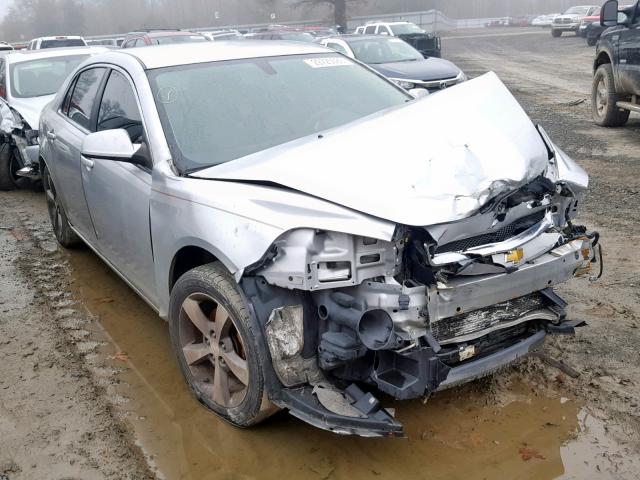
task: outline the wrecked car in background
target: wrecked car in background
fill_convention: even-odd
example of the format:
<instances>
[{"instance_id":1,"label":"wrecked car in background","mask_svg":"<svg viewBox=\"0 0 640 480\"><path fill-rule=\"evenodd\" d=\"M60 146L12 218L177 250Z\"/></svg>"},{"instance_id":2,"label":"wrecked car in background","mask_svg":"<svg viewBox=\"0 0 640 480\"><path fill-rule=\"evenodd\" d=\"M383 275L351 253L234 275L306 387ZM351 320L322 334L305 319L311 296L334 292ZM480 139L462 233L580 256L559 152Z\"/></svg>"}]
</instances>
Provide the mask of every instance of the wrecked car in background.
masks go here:
<instances>
[{"instance_id":1,"label":"wrecked car in background","mask_svg":"<svg viewBox=\"0 0 640 480\"><path fill-rule=\"evenodd\" d=\"M106 53L85 62L44 110L40 135L44 186L54 233L64 247L85 241L169 323L172 346L189 387L202 404L236 426L251 426L282 408L312 425L338 433L368 436L402 436L403 427L376 397L380 391L396 399L426 398L435 392L491 373L538 347L549 333L572 333L580 323L566 318L565 303L551 288L573 277L595 276L599 235L573 222L588 185L587 174L534 125L495 74L488 74L418 100L388 80L355 61L317 45L248 41L222 43L214 49L207 45L175 45ZM67 107L79 94L91 115L75 117Z\"/></svg>"},{"instance_id":2,"label":"wrecked car in background","mask_svg":"<svg viewBox=\"0 0 640 480\"><path fill-rule=\"evenodd\" d=\"M0 190L9 190L17 186L21 176L39 180L38 159L39 146L38 139L39 116L44 106L53 99L58 89L73 70L91 54L105 51L105 49L75 48L12 52L0 57Z\"/></svg>"}]
</instances>

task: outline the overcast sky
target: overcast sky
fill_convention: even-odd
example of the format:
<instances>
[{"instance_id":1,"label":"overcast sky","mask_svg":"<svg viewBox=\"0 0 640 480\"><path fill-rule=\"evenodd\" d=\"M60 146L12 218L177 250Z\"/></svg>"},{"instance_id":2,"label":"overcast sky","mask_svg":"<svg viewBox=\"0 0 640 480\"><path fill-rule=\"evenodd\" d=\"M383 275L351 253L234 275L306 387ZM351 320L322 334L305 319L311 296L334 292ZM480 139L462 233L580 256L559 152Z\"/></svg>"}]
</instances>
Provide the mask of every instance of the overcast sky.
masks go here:
<instances>
[{"instance_id":1,"label":"overcast sky","mask_svg":"<svg viewBox=\"0 0 640 480\"><path fill-rule=\"evenodd\" d=\"M3 18L5 15L9 5L14 1L12 0L0 0L0 18Z\"/></svg>"}]
</instances>

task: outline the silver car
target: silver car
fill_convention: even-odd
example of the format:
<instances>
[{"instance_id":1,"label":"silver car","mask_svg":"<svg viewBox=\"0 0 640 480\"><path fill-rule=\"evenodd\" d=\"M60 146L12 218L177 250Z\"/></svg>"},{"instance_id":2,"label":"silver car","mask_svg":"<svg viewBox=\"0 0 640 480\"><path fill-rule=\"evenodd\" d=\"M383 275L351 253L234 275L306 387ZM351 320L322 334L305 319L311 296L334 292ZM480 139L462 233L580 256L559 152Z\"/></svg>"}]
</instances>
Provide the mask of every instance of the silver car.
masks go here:
<instances>
[{"instance_id":1,"label":"silver car","mask_svg":"<svg viewBox=\"0 0 640 480\"><path fill-rule=\"evenodd\" d=\"M105 53L87 60L69 79L43 113L40 130L41 158L48 207L57 240L67 248L84 241L169 323L172 345L187 383L200 403L236 426L251 426L281 408L312 425L343 434L402 436L403 427L376 397L380 391L397 399L424 398L437 391L486 375L522 356L542 343L547 334L573 332L580 322L566 319L565 303L551 288L575 276L597 277L598 235L574 223L577 207L589 183L586 173L554 144L540 127L534 125L495 74L488 74L419 100L364 65L318 45L248 41L239 43L172 45Z\"/></svg>"}]
</instances>

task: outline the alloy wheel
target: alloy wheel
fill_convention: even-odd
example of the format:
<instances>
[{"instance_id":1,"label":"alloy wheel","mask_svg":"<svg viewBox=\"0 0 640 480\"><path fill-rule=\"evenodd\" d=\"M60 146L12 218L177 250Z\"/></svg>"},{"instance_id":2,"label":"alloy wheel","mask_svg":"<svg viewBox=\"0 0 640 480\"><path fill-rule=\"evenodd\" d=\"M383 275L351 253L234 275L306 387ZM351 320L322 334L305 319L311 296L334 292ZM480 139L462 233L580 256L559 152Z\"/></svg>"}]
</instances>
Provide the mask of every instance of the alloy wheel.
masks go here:
<instances>
[{"instance_id":1,"label":"alloy wheel","mask_svg":"<svg viewBox=\"0 0 640 480\"><path fill-rule=\"evenodd\" d=\"M608 91L606 87L604 79L600 78L597 85L596 90L596 108L599 116L604 116L607 108L608 100Z\"/></svg>"},{"instance_id":2,"label":"alloy wheel","mask_svg":"<svg viewBox=\"0 0 640 480\"><path fill-rule=\"evenodd\" d=\"M179 320L179 340L185 362L192 376L194 386L203 397L219 406L227 409L240 405L246 397L249 383L249 371L244 343L233 319L224 307L207 294L195 293L188 296L182 303Z\"/></svg>"}]
</instances>

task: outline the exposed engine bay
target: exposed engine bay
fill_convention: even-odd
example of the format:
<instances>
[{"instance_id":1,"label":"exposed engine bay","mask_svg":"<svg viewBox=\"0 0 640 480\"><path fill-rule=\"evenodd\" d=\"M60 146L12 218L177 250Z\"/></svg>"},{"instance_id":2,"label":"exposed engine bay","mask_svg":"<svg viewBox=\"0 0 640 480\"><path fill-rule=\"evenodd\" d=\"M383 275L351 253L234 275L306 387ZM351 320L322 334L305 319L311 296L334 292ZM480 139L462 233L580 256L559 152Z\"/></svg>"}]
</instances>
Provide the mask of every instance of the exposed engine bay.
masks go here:
<instances>
[{"instance_id":1,"label":"exposed engine bay","mask_svg":"<svg viewBox=\"0 0 640 480\"><path fill-rule=\"evenodd\" d=\"M570 333L582 323L567 321L564 301L553 292L552 287L573 277L598 276L592 265L598 261L598 235L572 223L582 194L573 192L570 186L542 175L520 188L494 198L476 214L463 221L424 227L398 226L392 242L334 232L306 229L293 230L279 238L260 261L246 270L242 284L263 323L277 377L287 388L313 385L315 394L325 408L345 413L345 404L325 400L327 384L346 389L355 382L369 385L397 399L428 397L431 393L491 373L540 344L547 333ZM358 404L357 396L347 398L346 404Z\"/></svg>"}]
</instances>

